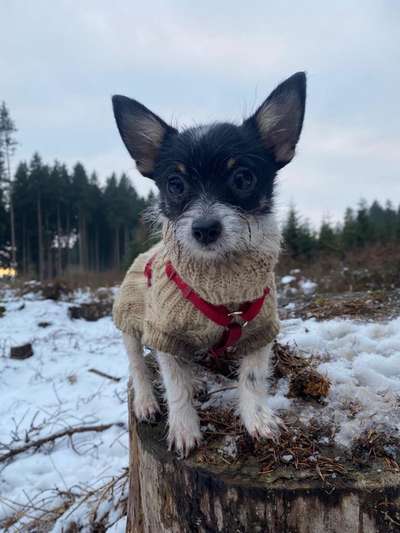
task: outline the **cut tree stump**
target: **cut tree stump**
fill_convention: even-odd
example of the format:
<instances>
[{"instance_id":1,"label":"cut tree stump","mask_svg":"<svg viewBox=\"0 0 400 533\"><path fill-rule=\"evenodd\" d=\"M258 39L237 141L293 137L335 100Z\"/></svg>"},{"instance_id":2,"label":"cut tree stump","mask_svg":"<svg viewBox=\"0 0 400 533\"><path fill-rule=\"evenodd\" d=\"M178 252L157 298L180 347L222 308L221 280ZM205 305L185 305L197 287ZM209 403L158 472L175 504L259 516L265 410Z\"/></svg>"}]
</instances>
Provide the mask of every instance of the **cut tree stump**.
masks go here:
<instances>
[{"instance_id":1,"label":"cut tree stump","mask_svg":"<svg viewBox=\"0 0 400 533\"><path fill-rule=\"evenodd\" d=\"M166 430L164 421L154 424L137 423L132 409L132 392L129 396L130 452L130 477L127 528L128 533L201 533L223 532L232 533L389 533L400 532L400 474L396 472L364 473L360 471L353 473L351 480L338 478L334 487L328 486L321 480L308 478L304 473L289 466L283 467L273 479L260 475L256 462L247 457L245 463L214 465L201 463L201 454L196 453L186 460L179 460L175 454L168 452L165 438Z\"/></svg>"},{"instance_id":2,"label":"cut tree stump","mask_svg":"<svg viewBox=\"0 0 400 533\"><path fill-rule=\"evenodd\" d=\"M71 319L83 319L89 321L96 321L99 319L110 315L112 310L112 301L100 301L98 302L84 303L78 306L72 306L68 308L68 314Z\"/></svg>"},{"instance_id":3,"label":"cut tree stump","mask_svg":"<svg viewBox=\"0 0 400 533\"><path fill-rule=\"evenodd\" d=\"M28 343L18 346L11 347L10 352L10 358L14 359L23 360L33 356L33 349L31 343Z\"/></svg>"}]
</instances>

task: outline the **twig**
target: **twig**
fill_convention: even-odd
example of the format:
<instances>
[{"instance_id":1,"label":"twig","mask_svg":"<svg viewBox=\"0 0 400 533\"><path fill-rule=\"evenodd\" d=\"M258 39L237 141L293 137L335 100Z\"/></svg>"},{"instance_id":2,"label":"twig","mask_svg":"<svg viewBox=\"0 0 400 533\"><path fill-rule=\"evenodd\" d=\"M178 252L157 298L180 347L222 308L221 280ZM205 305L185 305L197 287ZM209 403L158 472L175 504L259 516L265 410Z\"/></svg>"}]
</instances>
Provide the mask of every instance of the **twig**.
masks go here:
<instances>
[{"instance_id":1,"label":"twig","mask_svg":"<svg viewBox=\"0 0 400 533\"><path fill-rule=\"evenodd\" d=\"M88 371L92 373L96 374L100 376L111 380L117 382L118 382L122 379L120 377L116 377L94 368L90 368Z\"/></svg>"},{"instance_id":2,"label":"twig","mask_svg":"<svg viewBox=\"0 0 400 533\"><path fill-rule=\"evenodd\" d=\"M231 386L228 386L210 391L207 394L208 397L214 394L227 391L229 390L233 390L239 388L235 385Z\"/></svg>"},{"instance_id":3,"label":"twig","mask_svg":"<svg viewBox=\"0 0 400 533\"><path fill-rule=\"evenodd\" d=\"M0 462L3 462L16 455L24 452L32 448L38 448L42 445L48 442L52 442L57 439L66 436L72 437L71 436L76 433L93 432L101 432L106 430L115 425L119 425L120 424L111 423L109 424L105 424L89 426L79 426L66 429L52 434L46 437L41 438L31 442L23 446L18 447L13 449L9 452L0 456Z\"/></svg>"}]
</instances>

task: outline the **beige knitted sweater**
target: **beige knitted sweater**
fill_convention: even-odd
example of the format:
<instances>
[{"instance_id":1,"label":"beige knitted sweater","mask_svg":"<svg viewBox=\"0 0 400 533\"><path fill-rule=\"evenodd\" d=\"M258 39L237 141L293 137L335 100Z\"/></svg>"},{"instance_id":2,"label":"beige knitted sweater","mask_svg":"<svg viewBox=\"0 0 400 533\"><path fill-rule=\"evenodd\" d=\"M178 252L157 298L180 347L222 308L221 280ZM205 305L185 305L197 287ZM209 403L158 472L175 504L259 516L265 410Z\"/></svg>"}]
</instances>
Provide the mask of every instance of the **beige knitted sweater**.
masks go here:
<instances>
[{"instance_id":1,"label":"beige knitted sweater","mask_svg":"<svg viewBox=\"0 0 400 533\"><path fill-rule=\"evenodd\" d=\"M174 282L168 279L164 268L167 261L171 261L177 272L185 282L207 302L218 305L224 304L232 311L237 310L240 304L259 298L267 286L270 290L260 312L242 331L242 336L233 352L238 355L245 355L264 346L273 340L279 331L274 274L275 258L254 250L242 255L232 255L221 263L184 257L179 246L164 234L163 240L148 251L138 256L126 274L115 300L113 310L113 319L119 329L141 340L143 344L160 351L187 358L196 353L206 352L220 340L224 329L207 318L189 301L184 298ZM155 255L152 265L152 282L149 288L144 273L145 264Z\"/></svg>"}]
</instances>

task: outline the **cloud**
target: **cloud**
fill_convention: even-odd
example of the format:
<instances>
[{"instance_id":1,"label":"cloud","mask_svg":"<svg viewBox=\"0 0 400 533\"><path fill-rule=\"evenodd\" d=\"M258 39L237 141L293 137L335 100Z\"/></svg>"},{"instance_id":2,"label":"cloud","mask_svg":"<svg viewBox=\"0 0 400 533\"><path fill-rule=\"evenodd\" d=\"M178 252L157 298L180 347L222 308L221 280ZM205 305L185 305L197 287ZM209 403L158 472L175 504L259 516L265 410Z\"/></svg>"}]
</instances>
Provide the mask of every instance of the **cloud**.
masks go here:
<instances>
[{"instance_id":1,"label":"cloud","mask_svg":"<svg viewBox=\"0 0 400 533\"><path fill-rule=\"evenodd\" d=\"M357 202L360 197L400 198L398 181L400 126L398 99L400 52L400 7L395 2L367 0L322 4L316 0L297 3L288 0L272 3L256 0L250 4L233 0L190 2L184 0L143 2L94 0L82 2L40 0L33 2L16 1L0 3L0 17L2 21L0 68L0 98L8 102L19 129L19 158L29 158L35 149L46 159L81 160L90 168L96 167L103 179L112 171L129 171L139 191L147 193L149 186L136 172L117 134L110 107L110 95L117 92L135 97L166 119L185 124L219 119L238 120L253 111L277 83L296 70L308 70L309 91L305 127L297 158L282 172L280 206L295 201L300 210L316 222L328 210L338 217L348 204Z\"/></svg>"}]
</instances>

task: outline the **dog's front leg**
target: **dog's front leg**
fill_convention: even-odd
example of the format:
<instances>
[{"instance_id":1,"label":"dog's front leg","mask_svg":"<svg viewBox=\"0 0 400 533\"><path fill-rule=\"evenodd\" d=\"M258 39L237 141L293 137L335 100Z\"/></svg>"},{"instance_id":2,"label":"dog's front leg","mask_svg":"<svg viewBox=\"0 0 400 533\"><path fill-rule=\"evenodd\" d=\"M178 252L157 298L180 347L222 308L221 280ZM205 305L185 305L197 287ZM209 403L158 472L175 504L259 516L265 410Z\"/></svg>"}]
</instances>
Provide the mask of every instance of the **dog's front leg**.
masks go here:
<instances>
[{"instance_id":1,"label":"dog's front leg","mask_svg":"<svg viewBox=\"0 0 400 533\"><path fill-rule=\"evenodd\" d=\"M250 435L256 438L267 438L276 439L279 434L279 429L284 426L283 422L272 411L267 405L268 391L268 381L271 371L271 343L264 348L244 357L241 363L239 378L239 409L242 421Z\"/></svg>"},{"instance_id":2,"label":"dog's front leg","mask_svg":"<svg viewBox=\"0 0 400 533\"><path fill-rule=\"evenodd\" d=\"M137 339L125 333L123 333L123 340L128 354L130 374L134 391L134 409L136 417L141 421L151 419L159 409L157 401L154 395L152 384L148 374L148 370L143 355L143 348L141 342Z\"/></svg>"},{"instance_id":3,"label":"dog's front leg","mask_svg":"<svg viewBox=\"0 0 400 533\"><path fill-rule=\"evenodd\" d=\"M168 407L168 424L169 428L168 435L169 448L175 448L178 453L183 456L187 456L191 449L200 442L201 436L199 418L193 406L193 379L191 370L189 366L183 363L170 354L159 352L158 357L159 365L165 388Z\"/></svg>"}]
</instances>

